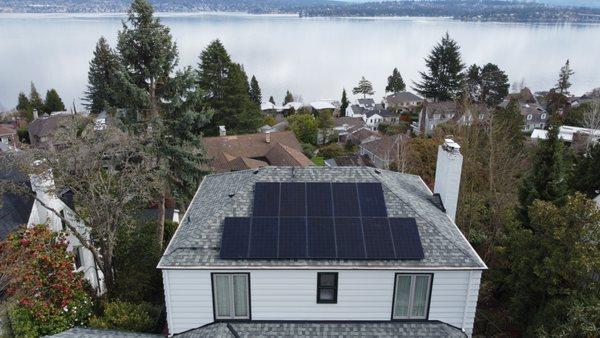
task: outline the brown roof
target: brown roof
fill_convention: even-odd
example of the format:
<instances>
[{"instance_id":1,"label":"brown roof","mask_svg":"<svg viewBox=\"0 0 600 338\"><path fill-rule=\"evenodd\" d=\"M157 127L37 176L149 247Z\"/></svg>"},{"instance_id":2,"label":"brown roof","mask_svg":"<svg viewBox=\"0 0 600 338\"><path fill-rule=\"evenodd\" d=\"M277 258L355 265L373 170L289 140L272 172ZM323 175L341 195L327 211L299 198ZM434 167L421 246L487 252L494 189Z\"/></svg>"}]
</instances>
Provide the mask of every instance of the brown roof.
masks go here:
<instances>
[{"instance_id":1,"label":"brown roof","mask_svg":"<svg viewBox=\"0 0 600 338\"><path fill-rule=\"evenodd\" d=\"M266 162L245 157L238 157L226 163L227 164L226 171L235 171L249 169L253 169L267 166L270 165Z\"/></svg>"},{"instance_id":2,"label":"brown roof","mask_svg":"<svg viewBox=\"0 0 600 338\"><path fill-rule=\"evenodd\" d=\"M241 166L250 166L250 168L255 168L266 163L270 165L311 165L312 163L307 157L302 154L302 148L293 131L270 132L270 142L267 142L267 134L260 133L256 134L236 135L229 136L207 137L203 140L205 149L209 157L213 158L212 167L217 171L223 171L238 170L233 168L237 168ZM238 162L232 163L228 163L234 160Z\"/></svg>"},{"instance_id":3,"label":"brown roof","mask_svg":"<svg viewBox=\"0 0 600 338\"><path fill-rule=\"evenodd\" d=\"M29 124L28 128L30 135L43 136L49 135L53 133L61 126L67 124L69 120L74 118L74 115L55 115L36 119Z\"/></svg>"},{"instance_id":4,"label":"brown roof","mask_svg":"<svg viewBox=\"0 0 600 338\"><path fill-rule=\"evenodd\" d=\"M334 126L337 127L342 127L345 125L347 125L349 129L350 128L358 126L364 126L366 125L362 117L350 117L344 116L346 117L339 117L334 119Z\"/></svg>"},{"instance_id":5,"label":"brown roof","mask_svg":"<svg viewBox=\"0 0 600 338\"><path fill-rule=\"evenodd\" d=\"M10 135L14 135L18 132L16 130L9 126L5 124L0 124L0 136Z\"/></svg>"},{"instance_id":6,"label":"brown roof","mask_svg":"<svg viewBox=\"0 0 600 338\"><path fill-rule=\"evenodd\" d=\"M362 128L352 132L349 136L349 138L355 140L359 141L359 143L361 143L371 137L379 137L380 135L379 133L366 128Z\"/></svg>"},{"instance_id":7,"label":"brown roof","mask_svg":"<svg viewBox=\"0 0 600 338\"><path fill-rule=\"evenodd\" d=\"M389 160L391 163L396 158L398 150L398 142L397 138L400 136L401 142L407 140L409 137L405 135L391 136L386 135L382 135L381 137L375 140L366 142L360 145L360 147L365 149L374 154L378 157L385 160Z\"/></svg>"}]
</instances>

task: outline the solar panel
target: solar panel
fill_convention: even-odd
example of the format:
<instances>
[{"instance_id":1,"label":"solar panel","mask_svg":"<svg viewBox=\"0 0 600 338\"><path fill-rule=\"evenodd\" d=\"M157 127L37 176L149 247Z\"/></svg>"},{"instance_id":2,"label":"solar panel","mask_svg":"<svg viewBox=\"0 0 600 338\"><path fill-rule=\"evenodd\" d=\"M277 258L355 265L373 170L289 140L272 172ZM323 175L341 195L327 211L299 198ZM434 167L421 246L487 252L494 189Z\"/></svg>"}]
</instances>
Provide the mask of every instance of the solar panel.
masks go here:
<instances>
[{"instance_id":1,"label":"solar panel","mask_svg":"<svg viewBox=\"0 0 600 338\"><path fill-rule=\"evenodd\" d=\"M305 258L307 250L306 243L307 232L306 229L306 218L295 217L291 218L285 217L287 218L280 218L279 229L279 249L278 258Z\"/></svg>"},{"instance_id":2,"label":"solar panel","mask_svg":"<svg viewBox=\"0 0 600 338\"><path fill-rule=\"evenodd\" d=\"M279 218L252 218L250 237L250 241L249 258L277 258L278 248L278 226Z\"/></svg>"},{"instance_id":3,"label":"solar panel","mask_svg":"<svg viewBox=\"0 0 600 338\"><path fill-rule=\"evenodd\" d=\"M274 217L279 215L280 183L260 182L256 182L254 191L253 210L253 215L256 216L274 216Z\"/></svg>"},{"instance_id":4,"label":"solar panel","mask_svg":"<svg viewBox=\"0 0 600 338\"><path fill-rule=\"evenodd\" d=\"M221 239L220 256L222 258L244 258L248 257L248 250L250 231L250 218L234 217L227 217L224 221L223 235Z\"/></svg>"},{"instance_id":5,"label":"solar panel","mask_svg":"<svg viewBox=\"0 0 600 338\"><path fill-rule=\"evenodd\" d=\"M366 252L366 258L371 259L395 259L394 247L391 236L389 223L387 218L362 218L364 233Z\"/></svg>"},{"instance_id":6,"label":"solar panel","mask_svg":"<svg viewBox=\"0 0 600 338\"><path fill-rule=\"evenodd\" d=\"M293 217L291 216L306 217L306 184L293 182L294 183L281 183L281 192L280 211L279 213L280 217Z\"/></svg>"},{"instance_id":7,"label":"solar panel","mask_svg":"<svg viewBox=\"0 0 600 338\"><path fill-rule=\"evenodd\" d=\"M336 247L333 218L308 218L307 221L308 243L307 248L308 250L307 257L312 258L336 258Z\"/></svg>"},{"instance_id":8,"label":"solar panel","mask_svg":"<svg viewBox=\"0 0 600 338\"><path fill-rule=\"evenodd\" d=\"M389 218L389 221L397 259L423 259L424 255L416 222L414 218Z\"/></svg>"},{"instance_id":9,"label":"solar panel","mask_svg":"<svg viewBox=\"0 0 600 338\"><path fill-rule=\"evenodd\" d=\"M357 195L356 184L354 183L333 183L332 186L333 190L334 212L335 217L360 217L360 212Z\"/></svg>"},{"instance_id":10,"label":"solar panel","mask_svg":"<svg viewBox=\"0 0 600 338\"><path fill-rule=\"evenodd\" d=\"M365 259L365 250L363 236L360 219L358 218L335 218L334 222L336 237L337 257L341 259Z\"/></svg>"},{"instance_id":11,"label":"solar panel","mask_svg":"<svg viewBox=\"0 0 600 338\"><path fill-rule=\"evenodd\" d=\"M312 217L329 217L333 216L332 207L332 202L331 183L306 183L306 190L307 216Z\"/></svg>"},{"instance_id":12,"label":"solar panel","mask_svg":"<svg viewBox=\"0 0 600 338\"><path fill-rule=\"evenodd\" d=\"M387 217L387 210L384 199L382 187L380 183L357 183L358 194L359 198L360 208L362 217Z\"/></svg>"}]
</instances>

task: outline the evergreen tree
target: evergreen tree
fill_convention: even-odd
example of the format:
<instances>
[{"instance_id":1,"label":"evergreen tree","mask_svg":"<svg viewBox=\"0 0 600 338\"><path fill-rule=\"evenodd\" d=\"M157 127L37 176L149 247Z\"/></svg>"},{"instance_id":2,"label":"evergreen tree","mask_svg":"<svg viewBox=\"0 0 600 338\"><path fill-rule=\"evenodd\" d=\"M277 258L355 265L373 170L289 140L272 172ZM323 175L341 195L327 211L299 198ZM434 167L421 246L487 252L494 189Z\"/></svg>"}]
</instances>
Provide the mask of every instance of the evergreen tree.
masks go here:
<instances>
[{"instance_id":1,"label":"evergreen tree","mask_svg":"<svg viewBox=\"0 0 600 338\"><path fill-rule=\"evenodd\" d=\"M373 95L374 93L373 89L372 84L370 81L366 80L364 76L363 76L356 87L353 88L353 94L355 95L359 94L363 94L363 98L366 98L366 95Z\"/></svg>"},{"instance_id":2,"label":"evergreen tree","mask_svg":"<svg viewBox=\"0 0 600 338\"><path fill-rule=\"evenodd\" d=\"M481 88L480 90L479 101L485 104L489 107L494 107L500 104L508 94L509 84L508 77L496 64L488 63L481 69L480 78L480 84Z\"/></svg>"},{"instance_id":3,"label":"evergreen tree","mask_svg":"<svg viewBox=\"0 0 600 338\"><path fill-rule=\"evenodd\" d=\"M159 19L153 15L154 9L147 0L134 0L128 12L128 17L123 23L123 27L118 36L118 49L123 67L127 71L126 76L127 105L139 112L145 110L149 113L147 117L154 118L158 115L158 103L162 97L162 88L168 83L171 74L178 61L177 46L172 40L169 28L161 24Z\"/></svg>"},{"instance_id":4,"label":"evergreen tree","mask_svg":"<svg viewBox=\"0 0 600 338\"><path fill-rule=\"evenodd\" d=\"M94 56L90 63L88 74L88 82L87 89L84 95L85 106L94 114L98 114L104 111L108 111L117 106L118 102L117 96L118 92L120 66L118 57L110 47L104 37L101 37L97 43L94 52Z\"/></svg>"},{"instance_id":5,"label":"evergreen tree","mask_svg":"<svg viewBox=\"0 0 600 338\"><path fill-rule=\"evenodd\" d=\"M250 93L249 93L252 100L258 105L260 105L262 101L261 88L260 90L259 84L255 76L253 75L250 81Z\"/></svg>"},{"instance_id":6,"label":"evergreen tree","mask_svg":"<svg viewBox=\"0 0 600 338\"><path fill-rule=\"evenodd\" d=\"M30 109L33 111L33 110L37 110L40 115L43 112L44 108L44 103L33 82L31 82L29 98Z\"/></svg>"},{"instance_id":7,"label":"evergreen tree","mask_svg":"<svg viewBox=\"0 0 600 338\"><path fill-rule=\"evenodd\" d=\"M274 99L273 96L270 96L269 101L271 103L274 105L276 104Z\"/></svg>"},{"instance_id":8,"label":"evergreen tree","mask_svg":"<svg viewBox=\"0 0 600 338\"><path fill-rule=\"evenodd\" d=\"M200 59L198 66L198 85L204 92L208 103L212 106L221 105L223 99L225 84L230 67L232 63L230 57L222 43L218 40L214 40L201 52ZM220 121L220 115L217 109L214 119Z\"/></svg>"},{"instance_id":9,"label":"evergreen tree","mask_svg":"<svg viewBox=\"0 0 600 338\"><path fill-rule=\"evenodd\" d=\"M47 91L44 104L44 112L48 114L59 111L63 111L67 110L62 100L58 94L55 89L51 89Z\"/></svg>"},{"instance_id":10,"label":"evergreen tree","mask_svg":"<svg viewBox=\"0 0 600 338\"><path fill-rule=\"evenodd\" d=\"M419 83L415 83L415 90L425 97L433 99L437 101L442 101L455 99L461 93L463 77L464 76L462 72L465 67L461 60L460 46L446 33L441 42L436 45L429 56L425 59L428 72L419 72L423 80Z\"/></svg>"},{"instance_id":11,"label":"evergreen tree","mask_svg":"<svg viewBox=\"0 0 600 338\"><path fill-rule=\"evenodd\" d=\"M347 99L347 95L345 89L343 89L341 100L340 115L341 117L346 116L346 110L349 105L349 100Z\"/></svg>"},{"instance_id":12,"label":"evergreen tree","mask_svg":"<svg viewBox=\"0 0 600 338\"><path fill-rule=\"evenodd\" d=\"M392 75L388 77L387 81L388 79L387 85L385 89L386 92L395 93L405 91L406 87L406 86L400 73L397 68L394 68Z\"/></svg>"},{"instance_id":13,"label":"evergreen tree","mask_svg":"<svg viewBox=\"0 0 600 338\"><path fill-rule=\"evenodd\" d=\"M575 74L574 73L570 66L570 60L567 60L564 66L562 67L561 68L558 81L556 85L556 88L560 94L567 95L569 95L569 89L571 86L570 77Z\"/></svg>"},{"instance_id":14,"label":"evergreen tree","mask_svg":"<svg viewBox=\"0 0 600 338\"><path fill-rule=\"evenodd\" d=\"M285 105L290 102L293 102L294 100L292 93L288 90L287 90L284 98L283 105Z\"/></svg>"},{"instance_id":15,"label":"evergreen tree","mask_svg":"<svg viewBox=\"0 0 600 338\"><path fill-rule=\"evenodd\" d=\"M240 64L232 63L225 85L225 100L226 104L221 109L225 112L226 116L232 118L225 120L231 122L224 124L232 126L235 132L240 133L253 133L262 124L262 116L258 105L254 103L248 94L249 92L248 78L243 68Z\"/></svg>"},{"instance_id":16,"label":"evergreen tree","mask_svg":"<svg viewBox=\"0 0 600 338\"><path fill-rule=\"evenodd\" d=\"M16 108L20 116L29 122L33 120L32 108L28 98L23 92L20 92L18 96L18 103L16 107Z\"/></svg>"},{"instance_id":17,"label":"evergreen tree","mask_svg":"<svg viewBox=\"0 0 600 338\"><path fill-rule=\"evenodd\" d=\"M573 172L570 179L570 187L575 190L587 195L588 198L594 198L600 194L600 144L594 143L588 151L575 157Z\"/></svg>"},{"instance_id":18,"label":"evergreen tree","mask_svg":"<svg viewBox=\"0 0 600 338\"><path fill-rule=\"evenodd\" d=\"M478 102L480 98L481 88L481 69L478 65L474 64L467 69L465 77L467 93L471 102Z\"/></svg>"}]
</instances>

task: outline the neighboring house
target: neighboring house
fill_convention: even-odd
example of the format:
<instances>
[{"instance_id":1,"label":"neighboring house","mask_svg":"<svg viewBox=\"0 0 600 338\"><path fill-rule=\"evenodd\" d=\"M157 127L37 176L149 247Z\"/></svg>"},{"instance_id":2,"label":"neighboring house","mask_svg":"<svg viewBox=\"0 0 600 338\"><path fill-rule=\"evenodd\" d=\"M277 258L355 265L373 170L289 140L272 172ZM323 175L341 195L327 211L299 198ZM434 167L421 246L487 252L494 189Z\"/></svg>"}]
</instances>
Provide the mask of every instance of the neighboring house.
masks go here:
<instances>
[{"instance_id":1,"label":"neighboring house","mask_svg":"<svg viewBox=\"0 0 600 338\"><path fill-rule=\"evenodd\" d=\"M413 108L417 106L422 103L423 103L424 99L410 92L404 91L405 92L400 92L389 95L384 98L384 103L386 108L395 111L408 108Z\"/></svg>"},{"instance_id":2,"label":"neighboring house","mask_svg":"<svg viewBox=\"0 0 600 338\"><path fill-rule=\"evenodd\" d=\"M451 217L455 212L459 177L436 181L442 194L454 195L443 208L419 176L362 167L270 167L205 177L157 267L162 270L169 335L196 333L200 336L215 336L229 332L251 332L250 336L318 336L330 330L338 335L439 337L471 335L482 273L487 267L459 230ZM460 175L461 158L449 158L438 164L437 172Z\"/></svg>"},{"instance_id":3,"label":"neighboring house","mask_svg":"<svg viewBox=\"0 0 600 338\"><path fill-rule=\"evenodd\" d=\"M596 129L583 128L579 127L571 126L560 126L559 131L558 137L566 142L571 143L575 142L579 140L585 140L591 137L594 142L598 142L600 138L600 130ZM548 130L538 129L534 129L531 135L531 139L535 140L542 139L547 139Z\"/></svg>"},{"instance_id":4,"label":"neighboring house","mask_svg":"<svg viewBox=\"0 0 600 338\"><path fill-rule=\"evenodd\" d=\"M303 107L303 103L294 101L290 102L289 102L283 106L283 110L288 111L296 111Z\"/></svg>"},{"instance_id":5,"label":"neighboring house","mask_svg":"<svg viewBox=\"0 0 600 338\"><path fill-rule=\"evenodd\" d=\"M337 108L336 107L332 102L328 101L315 101L310 103L311 108L315 111L319 112L323 110L329 110L333 111Z\"/></svg>"},{"instance_id":6,"label":"neighboring house","mask_svg":"<svg viewBox=\"0 0 600 338\"><path fill-rule=\"evenodd\" d=\"M285 131L288 128L289 124L286 119L272 126L268 125L263 126L258 129L258 132L263 133L268 133Z\"/></svg>"},{"instance_id":7,"label":"neighboring house","mask_svg":"<svg viewBox=\"0 0 600 338\"><path fill-rule=\"evenodd\" d=\"M419 115L419 120L415 132L422 134L428 135L432 134L434 130L438 125L452 121L462 125L471 125L475 114L479 120L484 120L488 115L488 109L483 104L474 104L470 106L465 110L459 106L460 105L453 101L443 101L441 102L424 102L423 107Z\"/></svg>"},{"instance_id":8,"label":"neighboring house","mask_svg":"<svg viewBox=\"0 0 600 338\"><path fill-rule=\"evenodd\" d=\"M39 224L45 224L53 231L60 231L71 232L63 220L56 215L50 208L57 212L64 218L68 220L70 224L74 225L80 235L87 239L90 239L90 231L82 221L75 214L73 205L72 194L68 189L64 189L58 190L54 185L51 169L46 172L30 176L31 185L36 197L33 203L27 225L30 227ZM75 256L75 270L83 273L85 278L90 284L99 294L103 294L105 290L103 274L97 266L93 255L91 251L83 246L77 237L71 234L66 238L69 244L67 250L73 252Z\"/></svg>"},{"instance_id":9,"label":"neighboring house","mask_svg":"<svg viewBox=\"0 0 600 338\"><path fill-rule=\"evenodd\" d=\"M342 143L346 142L348 134L353 132L359 129L366 127L366 124L362 117L350 117L344 116L346 117L340 117L334 118L334 130L338 136L338 142L342 142Z\"/></svg>"},{"instance_id":10,"label":"neighboring house","mask_svg":"<svg viewBox=\"0 0 600 338\"><path fill-rule=\"evenodd\" d=\"M549 114L544 110L540 104L536 102L532 103L519 101L518 103L520 110L521 116L522 114L524 120L523 125L523 131L527 132L531 132L535 129L545 129L548 125L550 118ZM499 106L505 109L510 103L509 99L505 99Z\"/></svg>"},{"instance_id":11,"label":"neighboring house","mask_svg":"<svg viewBox=\"0 0 600 338\"><path fill-rule=\"evenodd\" d=\"M261 103L261 110L264 111L274 111L279 112L283 110L284 109L282 106L276 105L270 102L263 102L265 103Z\"/></svg>"},{"instance_id":12,"label":"neighboring house","mask_svg":"<svg viewBox=\"0 0 600 338\"><path fill-rule=\"evenodd\" d=\"M378 130L379 125L383 123L384 124L398 124L400 121L399 115L390 111L386 109L374 109L372 110L367 110L362 116L366 123L368 127L374 130Z\"/></svg>"},{"instance_id":13,"label":"neighboring house","mask_svg":"<svg viewBox=\"0 0 600 338\"><path fill-rule=\"evenodd\" d=\"M379 137L362 142L359 146L359 154L368 157L375 166L382 169L389 169L392 163L398 162L398 157L404 155L400 153L402 149L399 145L403 142L405 142L410 138L406 135L395 135L397 136L380 135Z\"/></svg>"},{"instance_id":14,"label":"neighboring house","mask_svg":"<svg viewBox=\"0 0 600 338\"><path fill-rule=\"evenodd\" d=\"M12 127L6 124L0 124L0 142L4 147L0 148L1 149L9 150L16 149L18 145L18 138L17 131Z\"/></svg>"},{"instance_id":15,"label":"neighboring house","mask_svg":"<svg viewBox=\"0 0 600 338\"><path fill-rule=\"evenodd\" d=\"M56 114L58 115L44 116L37 118L29 124L28 129L32 147L41 148L47 148L55 146L52 142L52 137L59 128L63 127L73 120L76 116L72 114Z\"/></svg>"},{"instance_id":16,"label":"neighboring house","mask_svg":"<svg viewBox=\"0 0 600 338\"><path fill-rule=\"evenodd\" d=\"M223 172L257 168L271 165L282 166L306 166L313 165L313 162L303 154L301 145L292 131L284 131L282 132L276 132L228 136L208 137L203 138L204 147L207 152L208 156L212 159L211 166L216 172Z\"/></svg>"},{"instance_id":17,"label":"neighboring house","mask_svg":"<svg viewBox=\"0 0 600 338\"><path fill-rule=\"evenodd\" d=\"M331 167L335 167L337 166L342 167L346 166L347 167L357 166L376 167L372 162L368 156L358 155L357 153L352 155L339 156L334 158L325 160L325 165Z\"/></svg>"},{"instance_id":18,"label":"neighboring house","mask_svg":"<svg viewBox=\"0 0 600 338\"><path fill-rule=\"evenodd\" d=\"M347 141L348 141L356 145L359 145L366 142L377 139L381 137L381 133L372 130L366 127L360 128L353 131L347 135Z\"/></svg>"}]
</instances>

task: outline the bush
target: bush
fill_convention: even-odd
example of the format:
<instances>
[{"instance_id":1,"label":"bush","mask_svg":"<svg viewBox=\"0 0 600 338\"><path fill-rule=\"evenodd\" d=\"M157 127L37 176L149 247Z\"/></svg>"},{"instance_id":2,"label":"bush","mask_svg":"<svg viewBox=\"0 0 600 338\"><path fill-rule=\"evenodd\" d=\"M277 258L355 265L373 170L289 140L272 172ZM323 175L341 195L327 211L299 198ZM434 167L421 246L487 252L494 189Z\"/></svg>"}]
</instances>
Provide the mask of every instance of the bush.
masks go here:
<instances>
[{"instance_id":1,"label":"bush","mask_svg":"<svg viewBox=\"0 0 600 338\"><path fill-rule=\"evenodd\" d=\"M308 157L311 158L313 157L316 150L316 147L313 145L309 143L301 143L302 148L302 152Z\"/></svg>"},{"instance_id":2,"label":"bush","mask_svg":"<svg viewBox=\"0 0 600 338\"><path fill-rule=\"evenodd\" d=\"M319 149L319 155L327 159L333 158L344 155L345 154L345 150L344 149L341 145L335 144L330 144L324 146Z\"/></svg>"},{"instance_id":3,"label":"bush","mask_svg":"<svg viewBox=\"0 0 600 338\"><path fill-rule=\"evenodd\" d=\"M26 127L24 128L20 128L17 130L17 134L20 142L30 144L29 133L27 128Z\"/></svg>"},{"instance_id":4,"label":"bush","mask_svg":"<svg viewBox=\"0 0 600 338\"><path fill-rule=\"evenodd\" d=\"M116 300L106 304L102 316L95 316L90 319L89 323L91 327L139 332L154 332L161 327L156 323L159 323L160 309L146 302L136 303L127 302Z\"/></svg>"},{"instance_id":5,"label":"bush","mask_svg":"<svg viewBox=\"0 0 600 338\"><path fill-rule=\"evenodd\" d=\"M270 116L265 117L264 121L262 122L266 125L272 126L276 124L278 124L277 123L276 119L272 116L268 115Z\"/></svg>"}]
</instances>

